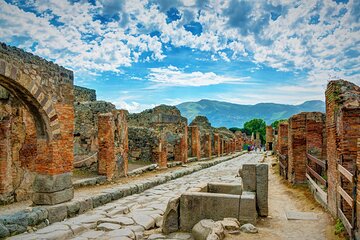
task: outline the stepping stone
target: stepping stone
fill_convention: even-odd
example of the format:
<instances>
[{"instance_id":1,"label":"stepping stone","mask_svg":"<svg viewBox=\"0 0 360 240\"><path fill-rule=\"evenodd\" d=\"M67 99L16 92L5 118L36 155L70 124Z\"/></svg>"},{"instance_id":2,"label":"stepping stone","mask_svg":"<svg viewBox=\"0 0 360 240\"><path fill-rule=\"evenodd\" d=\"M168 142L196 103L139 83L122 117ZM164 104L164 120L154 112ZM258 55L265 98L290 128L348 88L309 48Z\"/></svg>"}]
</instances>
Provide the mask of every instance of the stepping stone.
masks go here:
<instances>
[{"instance_id":1,"label":"stepping stone","mask_svg":"<svg viewBox=\"0 0 360 240\"><path fill-rule=\"evenodd\" d=\"M317 214L316 214L312 212L303 212L287 211L286 214L287 219L290 220L318 220Z\"/></svg>"},{"instance_id":2,"label":"stepping stone","mask_svg":"<svg viewBox=\"0 0 360 240\"><path fill-rule=\"evenodd\" d=\"M109 223L102 223L97 226L97 230L107 231L111 231L119 229L121 226L119 224Z\"/></svg>"},{"instance_id":3,"label":"stepping stone","mask_svg":"<svg viewBox=\"0 0 360 240\"><path fill-rule=\"evenodd\" d=\"M166 237L172 239L187 240L193 240L193 238L191 234L189 233L177 232L175 232L170 234Z\"/></svg>"},{"instance_id":4,"label":"stepping stone","mask_svg":"<svg viewBox=\"0 0 360 240\"><path fill-rule=\"evenodd\" d=\"M99 220L98 222L99 224L102 223L110 223L124 225L130 225L134 224L134 220L130 218L121 216L117 217L111 218L104 218Z\"/></svg>"},{"instance_id":5,"label":"stepping stone","mask_svg":"<svg viewBox=\"0 0 360 240\"><path fill-rule=\"evenodd\" d=\"M153 234L149 236L148 239L149 240L164 239L166 239L166 236L162 234Z\"/></svg>"},{"instance_id":6,"label":"stepping stone","mask_svg":"<svg viewBox=\"0 0 360 240\"><path fill-rule=\"evenodd\" d=\"M84 237L90 239L97 239L101 237L104 233L103 231L99 231L91 230L89 231L88 231L84 233L81 235L80 236L80 237Z\"/></svg>"},{"instance_id":7,"label":"stepping stone","mask_svg":"<svg viewBox=\"0 0 360 240\"><path fill-rule=\"evenodd\" d=\"M123 228L125 229L119 229L112 231L108 233L107 232L107 236L112 237L129 237L130 239L134 239L135 237L135 235L133 231L127 228Z\"/></svg>"},{"instance_id":8,"label":"stepping stone","mask_svg":"<svg viewBox=\"0 0 360 240\"><path fill-rule=\"evenodd\" d=\"M143 214L137 213L135 213L131 215L132 218L137 224L142 226L147 230L154 227L155 223L155 220L151 217Z\"/></svg>"}]
</instances>

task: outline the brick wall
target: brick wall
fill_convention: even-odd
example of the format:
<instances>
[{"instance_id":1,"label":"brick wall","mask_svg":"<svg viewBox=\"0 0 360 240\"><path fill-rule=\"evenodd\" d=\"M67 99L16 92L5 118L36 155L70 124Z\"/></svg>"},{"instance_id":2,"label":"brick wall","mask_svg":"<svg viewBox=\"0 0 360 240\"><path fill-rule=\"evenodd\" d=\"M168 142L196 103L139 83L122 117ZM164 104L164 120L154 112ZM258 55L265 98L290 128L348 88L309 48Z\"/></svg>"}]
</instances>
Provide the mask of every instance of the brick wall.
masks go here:
<instances>
[{"instance_id":1,"label":"brick wall","mask_svg":"<svg viewBox=\"0 0 360 240\"><path fill-rule=\"evenodd\" d=\"M292 116L289 120L288 141L289 141L288 156L288 181L294 184L297 183L304 183L306 180L305 172L306 174L306 136L305 132L306 128L306 113L301 113Z\"/></svg>"},{"instance_id":2,"label":"brick wall","mask_svg":"<svg viewBox=\"0 0 360 240\"><path fill-rule=\"evenodd\" d=\"M337 170L337 164L340 163L349 171L354 173L355 160L358 152L357 144L357 140L360 136L360 88L354 84L343 80L339 80L335 81L330 81L327 87L326 94L326 128L327 136L328 182L328 207L331 213L335 216L337 216L337 207L341 207L342 204L346 215L349 219L350 213L347 204L342 201L339 206L340 197L337 191L337 187L340 183L343 186L344 190L350 193L352 189L349 183L343 178L339 174Z\"/></svg>"},{"instance_id":3,"label":"brick wall","mask_svg":"<svg viewBox=\"0 0 360 240\"><path fill-rule=\"evenodd\" d=\"M278 152L279 154L287 156L288 154L288 128L289 126L287 122L285 123L283 122L279 124L278 137Z\"/></svg>"},{"instance_id":4,"label":"brick wall","mask_svg":"<svg viewBox=\"0 0 360 240\"><path fill-rule=\"evenodd\" d=\"M274 146L273 141L274 139L273 130L272 126L266 126L266 149L267 151L274 150Z\"/></svg>"}]
</instances>

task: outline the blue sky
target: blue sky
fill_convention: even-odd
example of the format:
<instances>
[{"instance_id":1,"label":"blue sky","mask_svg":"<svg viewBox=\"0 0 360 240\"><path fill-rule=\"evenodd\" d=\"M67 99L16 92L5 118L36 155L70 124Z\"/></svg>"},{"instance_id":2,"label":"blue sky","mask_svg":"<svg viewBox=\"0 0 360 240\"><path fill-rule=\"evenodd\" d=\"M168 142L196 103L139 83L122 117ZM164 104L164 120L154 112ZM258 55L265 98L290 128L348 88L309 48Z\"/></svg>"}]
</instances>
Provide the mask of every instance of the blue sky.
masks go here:
<instances>
[{"instance_id":1,"label":"blue sky","mask_svg":"<svg viewBox=\"0 0 360 240\"><path fill-rule=\"evenodd\" d=\"M230 0L74 0L0 0L0 41L19 47L73 70L75 75L75 84L96 89L99 99L110 101L134 113L159 104L173 105L186 101L197 101L203 98L245 104L253 104L264 102L296 104L315 99L324 100L324 92L328 80L342 78L360 85L360 0L321 0L317 1L267 0L250 1Z\"/></svg>"}]
</instances>

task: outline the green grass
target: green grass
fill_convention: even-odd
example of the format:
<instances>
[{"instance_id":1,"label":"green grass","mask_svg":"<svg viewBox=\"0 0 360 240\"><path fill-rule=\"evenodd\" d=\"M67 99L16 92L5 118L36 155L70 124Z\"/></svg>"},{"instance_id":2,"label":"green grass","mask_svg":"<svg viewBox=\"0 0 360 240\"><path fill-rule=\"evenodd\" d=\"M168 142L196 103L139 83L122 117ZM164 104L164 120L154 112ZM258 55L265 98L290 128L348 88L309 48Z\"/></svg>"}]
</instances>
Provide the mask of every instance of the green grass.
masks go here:
<instances>
[{"instance_id":1,"label":"green grass","mask_svg":"<svg viewBox=\"0 0 360 240\"><path fill-rule=\"evenodd\" d=\"M345 230L345 228L343 224L340 219L337 219L335 226L335 234L338 235L344 232Z\"/></svg>"}]
</instances>

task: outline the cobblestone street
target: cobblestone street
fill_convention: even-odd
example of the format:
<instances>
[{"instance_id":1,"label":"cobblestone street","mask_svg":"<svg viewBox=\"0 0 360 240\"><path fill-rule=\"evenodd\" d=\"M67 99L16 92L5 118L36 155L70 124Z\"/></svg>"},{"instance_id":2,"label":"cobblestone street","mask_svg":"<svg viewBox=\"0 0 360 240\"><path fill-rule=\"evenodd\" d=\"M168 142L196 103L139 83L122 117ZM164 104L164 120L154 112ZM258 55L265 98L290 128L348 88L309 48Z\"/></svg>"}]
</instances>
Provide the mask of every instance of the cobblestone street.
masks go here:
<instances>
[{"instance_id":1,"label":"cobblestone street","mask_svg":"<svg viewBox=\"0 0 360 240\"><path fill-rule=\"evenodd\" d=\"M263 158L263 154L245 154L231 160L174 180L147 190L139 194L132 195L110 203L90 211L85 214L71 218L59 223L55 223L49 226L30 234L22 234L10 239L97 239L143 239L145 231L153 228L157 228L161 225L162 219L162 215L166 208L168 200L175 196L180 194L202 182L219 181L225 182L240 181L235 177L239 168L243 163L250 162L258 162ZM168 236L174 239L188 239L190 236L186 234L176 234L176 236ZM149 235L149 239L156 239L157 235Z\"/></svg>"}]
</instances>

